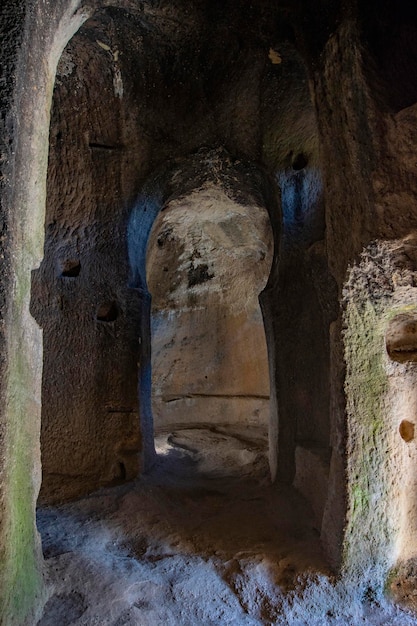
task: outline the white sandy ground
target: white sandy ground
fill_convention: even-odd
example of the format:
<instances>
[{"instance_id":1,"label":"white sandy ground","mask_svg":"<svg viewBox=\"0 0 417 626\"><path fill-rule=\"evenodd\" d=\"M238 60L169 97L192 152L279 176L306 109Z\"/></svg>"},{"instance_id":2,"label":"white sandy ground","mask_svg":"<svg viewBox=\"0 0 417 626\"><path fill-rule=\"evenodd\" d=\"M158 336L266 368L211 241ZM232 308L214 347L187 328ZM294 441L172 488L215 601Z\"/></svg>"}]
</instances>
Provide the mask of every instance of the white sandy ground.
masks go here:
<instances>
[{"instance_id":1,"label":"white sandy ground","mask_svg":"<svg viewBox=\"0 0 417 626\"><path fill-rule=\"evenodd\" d=\"M312 513L302 498L292 488L278 488L269 484L264 437L254 429L237 432L230 428L205 428L201 426L158 436L156 440L159 459L152 473L133 484L102 490L74 503L38 510L38 525L42 538L50 597L38 626L257 626L261 625L304 626L417 625L417 618L384 601L378 602L360 598L355 588L348 589L330 577L322 555Z\"/></svg>"}]
</instances>

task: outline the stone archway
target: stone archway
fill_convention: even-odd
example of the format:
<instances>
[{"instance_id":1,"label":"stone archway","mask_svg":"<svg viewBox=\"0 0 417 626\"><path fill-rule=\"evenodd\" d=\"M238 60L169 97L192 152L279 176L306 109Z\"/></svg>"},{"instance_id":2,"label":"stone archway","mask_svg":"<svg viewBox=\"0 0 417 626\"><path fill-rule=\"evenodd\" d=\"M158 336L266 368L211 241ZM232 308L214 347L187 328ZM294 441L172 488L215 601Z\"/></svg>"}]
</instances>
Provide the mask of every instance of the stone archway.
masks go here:
<instances>
[{"instance_id":1,"label":"stone archway","mask_svg":"<svg viewBox=\"0 0 417 626\"><path fill-rule=\"evenodd\" d=\"M132 274L131 285L138 295L142 308L140 389L139 393L146 455L152 464L154 429L151 401L151 291L155 297L160 323L165 326L171 339L156 329L156 341L165 353L154 358L156 392L153 399L159 429L166 402L172 403L170 423L204 422L205 417L212 424L227 422L254 424L262 411L267 431L269 422L278 419L269 404L269 388L266 355L266 345L261 343L259 355L250 354L250 342L258 336L263 341L263 330L257 296L267 281L272 261L272 241L266 207L276 214L276 207L268 204L270 182L261 169L249 163L234 160L224 151L202 149L191 157L171 163L149 180L136 203L129 222L129 254ZM178 338L185 350L195 350L180 357L171 350ZM181 300L179 318L168 310L177 297ZM202 337L205 331L210 360L204 364ZM233 347L233 335L240 329L242 343L237 349ZM185 392L173 391L172 384L181 386L181 375L187 388ZM170 213L180 220L175 226L165 223ZM178 326L181 318L188 331L184 334ZM207 310L211 301L215 312L211 319ZM209 285L214 285L210 300L206 296ZM195 418L186 410L191 400ZM231 325L228 346L226 317ZM177 368L184 373L176 376L171 368ZM222 349L216 352L216 341L222 342ZM170 255L174 257L161 259L161 252ZM229 419L224 417L225 411L232 414ZM210 381L207 373L211 367L212 373ZM226 382L228 372L233 380ZM163 359L159 369L157 358ZM169 378L168 387L162 388ZM249 348L246 356L241 352Z\"/></svg>"},{"instance_id":2,"label":"stone archway","mask_svg":"<svg viewBox=\"0 0 417 626\"><path fill-rule=\"evenodd\" d=\"M243 202L237 203L219 185L209 184L167 204L154 223L147 249L147 282L152 298L152 342L153 410L155 429L159 431L186 424L191 426L233 424L251 428L257 423L267 432L269 419L269 379L267 353L262 318L258 298L268 279L272 260L272 238L266 209Z\"/></svg>"}]
</instances>

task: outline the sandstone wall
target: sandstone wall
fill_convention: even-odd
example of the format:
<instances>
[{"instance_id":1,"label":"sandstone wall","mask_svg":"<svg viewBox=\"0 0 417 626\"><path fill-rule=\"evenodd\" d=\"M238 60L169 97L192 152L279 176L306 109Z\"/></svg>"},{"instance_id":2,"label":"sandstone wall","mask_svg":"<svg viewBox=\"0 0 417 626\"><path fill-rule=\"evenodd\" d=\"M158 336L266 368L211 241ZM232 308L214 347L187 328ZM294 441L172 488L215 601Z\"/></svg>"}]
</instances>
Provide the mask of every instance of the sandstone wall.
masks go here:
<instances>
[{"instance_id":1,"label":"sandstone wall","mask_svg":"<svg viewBox=\"0 0 417 626\"><path fill-rule=\"evenodd\" d=\"M267 209L242 202L238 204L217 186L208 185L186 197L168 204L155 221L148 245L147 261L148 287L152 295L152 382L154 424L156 430L163 430L179 424L225 424L254 425L267 432L269 420L269 372L264 328L258 297L269 277L273 253L272 235Z\"/></svg>"}]
</instances>

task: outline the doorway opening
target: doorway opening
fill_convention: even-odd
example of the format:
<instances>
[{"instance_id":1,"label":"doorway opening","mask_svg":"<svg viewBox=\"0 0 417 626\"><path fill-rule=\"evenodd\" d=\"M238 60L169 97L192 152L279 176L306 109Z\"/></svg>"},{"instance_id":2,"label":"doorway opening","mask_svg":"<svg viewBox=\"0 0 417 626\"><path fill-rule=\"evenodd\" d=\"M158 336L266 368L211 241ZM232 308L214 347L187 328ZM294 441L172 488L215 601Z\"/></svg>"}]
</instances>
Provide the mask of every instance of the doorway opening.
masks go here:
<instances>
[{"instance_id":1,"label":"doorway opening","mask_svg":"<svg viewBox=\"0 0 417 626\"><path fill-rule=\"evenodd\" d=\"M269 400L270 372L265 335L258 297L276 266L277 250L273 251L269 198L271 181L263 170L251 163L238 160L222 149L202 148L190 156L171 161L151 176L143 187L129 218L128 245L131 273L130 286L136 294L141 312L139 390L139 400L146 469L155 463L155 434L172 438L172 430L210 428L213 436L228 437L218 429L246 430L245 437L263 449L260 465L265 466L266 441L271 423L276 417ZM271 212L279 225L279 209Z\"/></svg>"},{"instance_id":2,"label":"doorway opening","mask_svg":"<svg viewBox=\"0 0 417 626\"><path fill-rule=\"evenodd\" d=\"M269 381L267 347L258 296L265 286L270 273L273 254L272 234L267 210L251 201L236 202L220 185L212 183L168 203L155 219L147 247L147 285L152 296L151 319L152 369L152 409L156 449L160 456L173 448L186 450L206 474L229 473L268 476Z\"/></svg>"}]
</instances>

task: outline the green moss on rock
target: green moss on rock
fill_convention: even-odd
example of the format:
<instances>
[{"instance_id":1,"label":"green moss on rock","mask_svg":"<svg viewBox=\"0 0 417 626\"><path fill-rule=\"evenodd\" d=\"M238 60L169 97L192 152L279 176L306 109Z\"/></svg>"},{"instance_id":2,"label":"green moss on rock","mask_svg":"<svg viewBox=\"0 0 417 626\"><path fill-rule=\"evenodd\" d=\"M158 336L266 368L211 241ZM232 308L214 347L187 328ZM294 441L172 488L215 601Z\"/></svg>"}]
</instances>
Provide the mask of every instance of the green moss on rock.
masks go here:
<instances>
[{"instance_id":1,"label":"green moss on rock","mask_svg":"<svg viewBox=\"0 0 417 626\"><path fill-rule=\"evenodd\" d=\"M398 492L396 485L398 469L394 467L393 453L397 431L394 425L385 335L388 322L399 314L417 309L414 304L399 304L392 278L395 268L390 256L389 243L372 245L362 256L361 263L352 269L344 293L344 352L346 368L345 386L347 423L346 472L347 514L343 550L343 570L358 581L382 592L395 557L395 547L398 531L400 503L396 499Z\"/></svg>"},{"instance_id":2,"label":"green moss on rock","mask_svg":"<svg viewBox=\"0 0 417 626\"><path fill-rule=\"evenodd\" d=\"M43 584L35 519L35 488L33 475L34 469L33 450L37 443L33 436L31 418L31 406L33 402L30 396L32 374L30 364L24 351L16 348L14 352L15 357L10 363L8 383L8 425L6 435L6 451L7 465L4 478L5 494L3 520L3 535L5 548L1 556L1 586L2 592L0 622L9 626L29 624L33 623L33 615L42 598Z\"/></svg>"}]
</instances>

